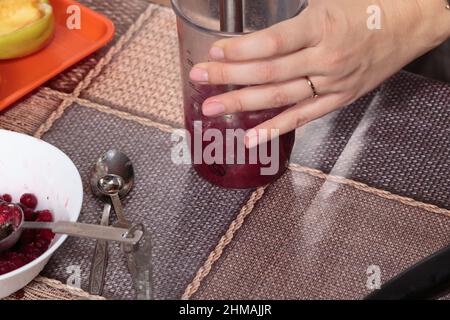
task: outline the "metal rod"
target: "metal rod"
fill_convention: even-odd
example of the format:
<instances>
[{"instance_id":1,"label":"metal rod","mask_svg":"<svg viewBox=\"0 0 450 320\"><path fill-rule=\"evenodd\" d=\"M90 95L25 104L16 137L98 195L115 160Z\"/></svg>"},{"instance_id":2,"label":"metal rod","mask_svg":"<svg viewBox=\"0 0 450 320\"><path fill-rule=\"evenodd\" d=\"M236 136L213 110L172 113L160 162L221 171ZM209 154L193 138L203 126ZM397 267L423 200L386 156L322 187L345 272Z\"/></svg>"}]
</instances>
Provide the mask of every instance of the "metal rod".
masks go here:
<instances>
[{"instance_id":1,"label":"metal rod","mask_svg":"<svg viewBox=\"0 0 450 320\"><path fill-rule=\"evenodd\" d=\"M221 31L233 33L242 33L244 30L243 0L219 0L220 4L220 17Z\"/></svg>"}]
</instances>

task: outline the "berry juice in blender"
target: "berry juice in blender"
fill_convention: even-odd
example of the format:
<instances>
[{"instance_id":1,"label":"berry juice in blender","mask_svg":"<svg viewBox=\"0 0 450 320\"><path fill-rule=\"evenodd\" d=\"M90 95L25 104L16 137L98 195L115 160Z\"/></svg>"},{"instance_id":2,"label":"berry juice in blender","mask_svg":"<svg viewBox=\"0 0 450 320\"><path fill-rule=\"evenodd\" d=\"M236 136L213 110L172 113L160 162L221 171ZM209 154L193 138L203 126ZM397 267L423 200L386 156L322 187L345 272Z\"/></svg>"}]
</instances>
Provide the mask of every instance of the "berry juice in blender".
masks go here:
<instances>
[{"instance_id":1,"label":"berry juice in blender","mask_svg":"<svg viewBox=\"0 0 450 320\"><path fill-rule=\"evenodd\" d=\"M234 86L221 86L201 85L191 82L188 74L195 64L208 61L210 47L220 39L242 35L242 33L231 33L221 31L219 0L172 0L172 4L177 16L181 63L181 70L183 89L185 121L193 165L198 174L211 183L222 187L236 189L245 189L263 186L276 180L287 170L295 139L295 131L281 136L272 141L251 149L246 149L244 136L247 131L283 112L288 107L251 112L239 113L217 117L205 117L202 112L202 104L208 98L238 88ZM243 26L246 33L260 30L297 15L305 6L306 0L262 0L258 1L245 1L243 9L244 15Z\"/></svg>"}]
</instances>

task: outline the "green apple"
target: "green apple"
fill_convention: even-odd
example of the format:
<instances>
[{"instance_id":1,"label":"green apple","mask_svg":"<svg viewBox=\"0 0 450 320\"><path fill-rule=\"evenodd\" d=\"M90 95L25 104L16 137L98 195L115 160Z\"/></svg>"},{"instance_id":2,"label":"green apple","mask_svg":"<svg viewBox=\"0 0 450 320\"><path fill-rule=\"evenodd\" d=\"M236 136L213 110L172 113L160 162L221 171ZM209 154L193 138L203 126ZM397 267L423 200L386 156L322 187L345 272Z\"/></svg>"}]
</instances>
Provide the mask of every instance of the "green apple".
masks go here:
<instances>
[{"instance_id":1,"label":"green apple","mask_svg":"<svg viewBox=\"0 0 450 320\"><path fill-rule=\"evenodd\" d=\"M0 0L0 59L9 59L22 57L33 53L43 48L51 39L55 28L53 10L48 0Z\"/></svg>"}]
</instances>

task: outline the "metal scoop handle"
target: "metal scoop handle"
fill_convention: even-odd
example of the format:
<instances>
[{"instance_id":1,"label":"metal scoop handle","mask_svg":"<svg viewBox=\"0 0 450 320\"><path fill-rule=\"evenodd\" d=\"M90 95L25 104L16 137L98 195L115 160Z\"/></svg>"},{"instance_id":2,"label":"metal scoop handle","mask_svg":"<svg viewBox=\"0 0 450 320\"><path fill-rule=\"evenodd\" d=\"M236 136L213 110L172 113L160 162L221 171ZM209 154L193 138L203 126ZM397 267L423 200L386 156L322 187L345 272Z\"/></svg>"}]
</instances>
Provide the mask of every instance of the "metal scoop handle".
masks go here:
<instances>
[{"instance_id":1,"label":"metal scoop handle","mask_svg":"<svg viewBox=\"0 0 450 320\"><path fill-rule=\"evenodd\" d=\"M58 234L63 234L71 236L101 240L113 241L133 245L137 244L143 235L143 232L139 230L134 231L134 234L129 235L129 229L118 228L95 225L77 223L63 222L50 223L36 222L24 222L21 227L25 229L49 229Z\"/></svg>"}]
</instances>

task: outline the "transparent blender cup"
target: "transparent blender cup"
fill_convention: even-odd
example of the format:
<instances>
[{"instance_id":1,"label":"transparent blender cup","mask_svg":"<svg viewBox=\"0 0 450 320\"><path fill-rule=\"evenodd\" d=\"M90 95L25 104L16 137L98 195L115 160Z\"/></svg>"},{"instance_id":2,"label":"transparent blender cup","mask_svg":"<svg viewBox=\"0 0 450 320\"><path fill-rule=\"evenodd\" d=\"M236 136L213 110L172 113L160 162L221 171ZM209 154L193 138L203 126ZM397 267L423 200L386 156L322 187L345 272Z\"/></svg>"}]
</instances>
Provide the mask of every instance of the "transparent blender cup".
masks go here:
<instances>
[{"instance_id":1,"label":"transparent blender cup","mask_svg":"<svg viewBox=\"0 0 450 320\"><path fill-rule=\"evenodd\" d=\"M219 0L172 0L172 5L177 15L184 103L185 121L194 166L199 175L212 183L226 188L245 189L263 186L279 178L287 169L295 138L295 132L288 133L262 146L248 150L245 146L244 136L245 132L283 112L287 108L279 108L255 112L248 112L217 117L205 117L202 112L202 104L208 98L230 90L240 89L232 86L221 86L201 85L191 82L189 76L190 71L195 64L208 61L210 48L217 40L242 35L238 33L229 33L220 31L220 23ZM307 0L244 0L243 6L244 20L244 34L266 28L297 15L307 4Z\"/></svg>"}]
</instances>

